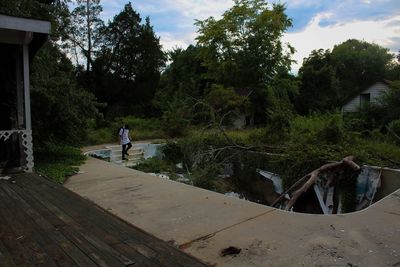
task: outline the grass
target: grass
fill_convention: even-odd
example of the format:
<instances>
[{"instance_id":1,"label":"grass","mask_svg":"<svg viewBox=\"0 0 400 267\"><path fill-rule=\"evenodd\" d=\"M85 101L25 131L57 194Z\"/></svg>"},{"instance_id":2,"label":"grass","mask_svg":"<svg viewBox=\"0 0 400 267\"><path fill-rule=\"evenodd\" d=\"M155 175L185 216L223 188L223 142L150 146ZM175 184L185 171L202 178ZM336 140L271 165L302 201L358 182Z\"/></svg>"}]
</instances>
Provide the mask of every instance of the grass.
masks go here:
<instances>
[{"instance_id":1,"label":"grass","mask_svg":"<svg viewBox=\"0 0 400 267\"><path fill-rule=\"evenodd\" d=\"M97 128L93 125L89 133L88 139L86 145L95 145L109 143L119 142L119 138L117 132L120 127L127 124L130 128L130 134L132 138L132 141L146 140L153 139L161 139L166 138L166 135L162 128L161 123L159 119L151 118L150 119L138 118L131 116L117 118L112 122L108 122L107 126L101 128Z\"/></svg>"},{"instance_id":2,"label":"grass","mask_svg":"<svg viewBox=\"0 0 400 267\"><path fill-rule=\"evenodd\" d=\"M80 149L73 147L64 145L46 144L36 148L35 151L35 171L40 174L58 183L62 184L66 179L74 174L78 171L78 166L84 163L86 157L82 155Z\"/></svg>"}]
</instances>

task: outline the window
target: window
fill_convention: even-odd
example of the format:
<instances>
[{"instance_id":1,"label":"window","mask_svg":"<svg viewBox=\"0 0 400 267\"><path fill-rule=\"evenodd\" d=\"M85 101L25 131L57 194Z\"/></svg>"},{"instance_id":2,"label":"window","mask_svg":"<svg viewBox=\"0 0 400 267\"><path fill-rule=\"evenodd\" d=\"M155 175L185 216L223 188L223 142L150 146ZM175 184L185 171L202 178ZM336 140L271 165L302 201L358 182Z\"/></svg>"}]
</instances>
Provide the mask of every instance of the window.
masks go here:
<instances>
[{"instance_id":1,"label":"window","mask_svg":"<svg viewBox=\"0 0 400 267\"><path fill-rule=\"evenodd\" d=\"M370 93L366 93L368 94L361 94L360 97L360 104L363 105L363 104L370 103L371 97L370 98Z\"/></svg>"}]
</instances>

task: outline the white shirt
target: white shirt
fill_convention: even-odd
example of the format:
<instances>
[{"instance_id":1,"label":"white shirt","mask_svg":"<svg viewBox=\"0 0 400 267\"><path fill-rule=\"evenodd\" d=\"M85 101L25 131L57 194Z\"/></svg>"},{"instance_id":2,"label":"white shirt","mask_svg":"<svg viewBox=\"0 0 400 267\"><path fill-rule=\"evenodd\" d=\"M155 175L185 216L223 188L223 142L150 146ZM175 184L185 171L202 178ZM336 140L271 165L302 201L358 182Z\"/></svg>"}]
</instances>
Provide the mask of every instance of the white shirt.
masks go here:
<instances>
[{"instance_id":1,"label":"white shirt","mask_svg":"<svg viewBox=\"0 0 400 267\"><path fill-rule=\"evenodd\" d=\"M129 130L124 128L121 128L119 134L121 140L121 144L124 145L128 144L129 142L130 144L129 134Z\"/></svg>"}]
</instances>

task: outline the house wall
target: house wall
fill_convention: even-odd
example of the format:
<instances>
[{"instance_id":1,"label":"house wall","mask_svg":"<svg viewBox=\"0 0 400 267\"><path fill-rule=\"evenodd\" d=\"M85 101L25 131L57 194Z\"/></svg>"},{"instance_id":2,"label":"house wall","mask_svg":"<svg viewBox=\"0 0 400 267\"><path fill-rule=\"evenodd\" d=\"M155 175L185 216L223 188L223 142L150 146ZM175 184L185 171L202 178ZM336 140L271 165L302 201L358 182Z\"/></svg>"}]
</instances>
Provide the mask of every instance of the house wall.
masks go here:
<instances>
[{"instance_id":1,"label":"house wall","mask_svg":"<svg viewBox=\"0 0 400 267\"><path fill-rule=\"evenodd\" d=\"M366 94L370 93L370 99L371 103L376 103L380 96L382 96L382 93L386 92L388 90L388 86L382 82L378 82L373 85L366 90L361 93L345 104L342 108L343 112L355 112L360 107L361 101L361 94Z\"/></svg>"},{"instance_id":2,"label":"house wall","mask_svg":"<svg viewBox=\"0 0 400 267\"><path fill-rule=\"evenodd\" d=\"M242 114L238 116L237 117L234 121L233 123L233 127L236 129L241 129L245 127L246 125L246 116Z\"/></svg>"}]
</instances>

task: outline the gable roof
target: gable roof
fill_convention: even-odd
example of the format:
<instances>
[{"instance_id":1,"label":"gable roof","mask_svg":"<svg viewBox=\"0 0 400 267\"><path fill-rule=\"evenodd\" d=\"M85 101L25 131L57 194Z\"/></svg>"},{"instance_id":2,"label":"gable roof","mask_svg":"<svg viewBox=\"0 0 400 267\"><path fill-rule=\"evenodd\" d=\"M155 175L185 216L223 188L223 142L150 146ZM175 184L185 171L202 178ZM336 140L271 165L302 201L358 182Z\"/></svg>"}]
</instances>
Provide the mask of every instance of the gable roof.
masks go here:
<instances>
[{"instance_id":1,"label":"gable roof","mask_svg":"<svg viewBox=\"0 0 400 267\"><path fill-rule=\"evenodd\" d=\"M342 106L347 104L351 101L356 97L364 92L368 90L373 86L379 83L382 83L388 86L390 86L389 85L391 81L387 80L382 80L373 83L369 86L360 90L348 97L344 100Z\"/></svg>"}]
</instances>

